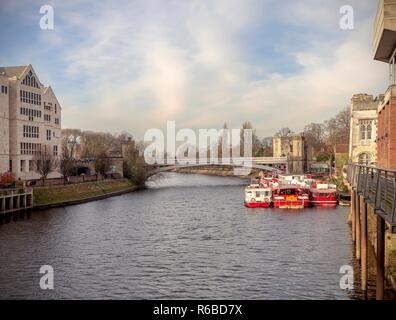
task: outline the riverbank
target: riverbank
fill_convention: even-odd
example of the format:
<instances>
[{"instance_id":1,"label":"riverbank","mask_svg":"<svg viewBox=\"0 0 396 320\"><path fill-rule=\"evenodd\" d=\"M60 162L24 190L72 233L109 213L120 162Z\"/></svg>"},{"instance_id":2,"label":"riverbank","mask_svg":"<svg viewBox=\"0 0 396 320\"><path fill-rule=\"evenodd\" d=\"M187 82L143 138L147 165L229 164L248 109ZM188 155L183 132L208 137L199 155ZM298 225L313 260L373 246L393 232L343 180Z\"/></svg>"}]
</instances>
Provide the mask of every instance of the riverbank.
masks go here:
<instances>
[{"instance_id":1,"label":"riverbank","mask_svg":"<svg viewBox=\"0 0 396 320\"><path fill-rule=\"evenodd\" d=\"M93 201L102 199L135 191L141 187L134 185L127 179L118 179L116 180L107 180L95 182L89 182L85 183L46 187L37 187L33 189L34 201L34 209L42 209L69 205Z\"/></svg>"},{"instance_id":2,"label":"riverbank","mask_svg":"<svg viewBox=\"0 0 396 320\"><path fill-rule=\"evenodd\" d=\"M208 167L203 166L205 167L195 168L187 168L177 169L173 171L178 173L193 174L199 174L213 176L217 176L226 177L231 176L235 177L234 170L234 168L225 166L224 167L218 166L219 167L207 166ZM247 179L248 178L257 176L260 172L256 170L252 170L250 175L242 176L237 176L243 179Z\"/></svg>"}]
</instances>

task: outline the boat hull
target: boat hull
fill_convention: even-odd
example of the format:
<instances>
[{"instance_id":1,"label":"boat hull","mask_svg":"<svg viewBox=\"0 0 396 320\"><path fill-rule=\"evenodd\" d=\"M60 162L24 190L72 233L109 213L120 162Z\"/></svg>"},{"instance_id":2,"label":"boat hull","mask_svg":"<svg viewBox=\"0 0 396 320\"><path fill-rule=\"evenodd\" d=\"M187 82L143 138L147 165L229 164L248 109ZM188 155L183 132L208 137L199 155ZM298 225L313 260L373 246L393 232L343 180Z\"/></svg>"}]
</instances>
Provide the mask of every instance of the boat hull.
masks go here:
<instances>
[{"instance_id":1,"label":"boat hull","mask_svg":"<svg viewBox=\"0 0 396 320\"><path fill-rule=\"evenodd\" d=\"M332 201L316 200L311 200L311 205L314 206L337 206L337 200Z\"/></svg>"},{"instance_id":2,"label":"boat hull","mask_svg":"<svg viewBox=\"0 0 396 320\"><path fill-rule=\"evenodd\" d=\"M249 208L269 208L271 205L271 203L267 202L245 202L245 206Z\"/></svg>"}]
</instances>

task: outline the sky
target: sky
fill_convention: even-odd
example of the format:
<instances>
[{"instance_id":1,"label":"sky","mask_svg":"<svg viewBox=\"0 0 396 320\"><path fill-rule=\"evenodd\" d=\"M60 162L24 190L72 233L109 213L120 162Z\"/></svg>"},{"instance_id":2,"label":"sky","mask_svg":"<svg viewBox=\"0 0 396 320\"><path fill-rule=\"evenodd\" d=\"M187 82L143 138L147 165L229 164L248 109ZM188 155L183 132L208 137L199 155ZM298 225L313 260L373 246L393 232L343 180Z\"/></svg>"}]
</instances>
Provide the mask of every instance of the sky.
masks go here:
<instances>
[{"instance_id":1,"label":"sky","mask_svg":"<svg viewBox=\"0 0 396 320\"><path fill-rule=\"evenodd\" d=\"M377 5L377 0L281 0L160 0L98 1L0 0L0 66L24 65L32 64L41 82L52 87L62 107L62 127L111 132L127 131L140 139L149 128L165 128L167 120L176 121L177 128L205 129L221 128L226 121L229 128L239 128L244 121L251 121L260 137L272 136L280 127L288 127L297 132L310 122L322 122L349 105L352 95L357 93L380 94L387 89L387 65L374 61L372 49L373 23ZM50 4L54 10L54 30L41 30L39 23L41 17L40 6ZM340 7L350 4L354 10L354 30L340 29Z\"/></svg>"}]
</instances>

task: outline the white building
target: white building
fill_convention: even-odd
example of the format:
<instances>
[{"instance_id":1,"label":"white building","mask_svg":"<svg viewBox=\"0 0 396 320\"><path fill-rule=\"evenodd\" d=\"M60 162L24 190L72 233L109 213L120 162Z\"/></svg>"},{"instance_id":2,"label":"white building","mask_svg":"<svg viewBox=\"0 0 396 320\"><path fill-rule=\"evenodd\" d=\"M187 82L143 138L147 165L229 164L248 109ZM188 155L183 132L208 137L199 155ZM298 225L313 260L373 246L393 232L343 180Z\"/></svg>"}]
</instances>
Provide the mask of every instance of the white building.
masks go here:
<instances>
[{"instance_id":1,"label":"white building","mask_svg":"<svg viewBox=\"0 0 396 320\"><path fill-rule=\"evenodd\" d=\"M61 107L53 91L50 86L46 87L40 82L32 66L27 66L5 67L0 67L0 83L1 87L0 98L0 173L9 171L13 173L17 179L31 179L40 177L34 170L34 155L44 148L50 151L57 157L61 151ZM60 176L59 172L52 172L49 177Z\"/></svg>"},{"instance_id":2,"label":"white building","mask_svg":"<svg viewBox=\"0 0 396 320\"><path fill-rule=\"evenodd\" d=\"M377 163L377 146L376 142L377 136L377 111L381 96L374 99L372 95L362 94L357 94L352 97L350 109L351 111L350 136L349 153L349 157L352 162L359 163Z\"/></svg>"}]
</instances>

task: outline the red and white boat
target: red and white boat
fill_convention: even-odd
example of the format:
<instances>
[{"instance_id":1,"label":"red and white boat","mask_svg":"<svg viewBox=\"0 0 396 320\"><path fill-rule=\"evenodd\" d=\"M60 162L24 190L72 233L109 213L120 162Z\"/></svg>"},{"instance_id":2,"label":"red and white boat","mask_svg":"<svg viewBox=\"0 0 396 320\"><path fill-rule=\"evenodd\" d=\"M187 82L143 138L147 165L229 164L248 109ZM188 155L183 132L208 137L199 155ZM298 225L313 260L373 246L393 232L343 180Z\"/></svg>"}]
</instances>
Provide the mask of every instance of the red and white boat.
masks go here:
<instances>
[{"instance_id":1,"label":"red and white boat","mask_svg":"<svg viewBox=\"0 0 396 320\"><path fill-rule=\"evenodd\" d=\"M312 206L337 206L338 202L338 194L336 186L328 183L324 182L317 181L316 183L311 186L310 193L310 201Z\"/></svg>"},{"instance_id":2,"label":"red and white boat","mask_svg":"<svg viewBox=\"0 0 396 320\"><path fill-rule=\"evenodd\" d=\"M259 208L257 207L269 208L272 203L272 188L268 185L259 180L257 183L253 183L245 188L245 200L244 202L246 207L251 208Z\"/></svg>"},{"instance_id":3,"label":"red and white boat","mask_svg":"<svg viewBox=\"0 0 396 320\"><path fill-rule=\"evenodd\" d=\"M309 207L310 203L309 198L309 190L305 189L298 186L286 186L284 185L274 190L273 197L273 202L274 208L297 209L301 209Z\"/></svg>"}]
</instances>

